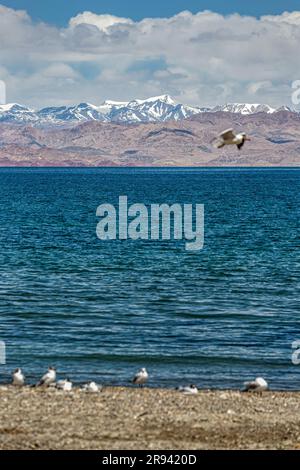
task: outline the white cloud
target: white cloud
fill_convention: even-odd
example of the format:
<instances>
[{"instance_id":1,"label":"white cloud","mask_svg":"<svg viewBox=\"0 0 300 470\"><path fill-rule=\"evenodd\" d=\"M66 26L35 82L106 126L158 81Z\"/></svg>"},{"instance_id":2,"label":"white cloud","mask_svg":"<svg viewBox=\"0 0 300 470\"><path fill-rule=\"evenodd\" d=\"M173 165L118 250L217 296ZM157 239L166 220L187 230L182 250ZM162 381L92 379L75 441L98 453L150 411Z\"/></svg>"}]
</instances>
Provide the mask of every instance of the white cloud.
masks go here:
<instances>
[{"instance_id":1,"label":"white cloud","mask_svg":"<svg viewBox=\"0 0 300 470\"><path fill-rule=\"evenodd\" d=\"M118 17L108 14L98 15L88 11L84 12L79 14L75 17L72 17L69 22L70 26L72 27L82 24L94 25L101 31L107 31L111 26L121 24L129 24L133 23L131 19Z\"/></svg>"},{"instance_id":2,"label":"white cloud","mask_svg":"<svg viewBox=\"0 0 300 470\"><path fill-rule=\"evenodd\" d=\"M293 25L300 25L300 12L285 12L281 15L275 16L274 15L264 16L262 18L263 21L271 21L279 23L287 23Z\"/></svg>"},{"instance_id":3,"label":"white cloud","mask_svg":"<svg viewBox=\"0 0 300 470\"><path fill-rule=\"evenodd\" d=\"M278 16L266 16L259 19L241 16L237 14L226 16L208 11L193 14L187 11L169 18L147 18L139 22L110 15L99 15L89 12L84 12L71 19L67 28L60 28L43 23L34 23L26 12L14 10L0 5L0 79L6 81L8 99L37 107L45 105L64 104L88 101L97 104L107 98L126 101L134 98L169 93L182 102L203 106L219 104L228 101L262 101L274 106L291 103L291 83L300 77L299 47L300 41L300 12L284 13Z\"/></svg>"}]
</instances>

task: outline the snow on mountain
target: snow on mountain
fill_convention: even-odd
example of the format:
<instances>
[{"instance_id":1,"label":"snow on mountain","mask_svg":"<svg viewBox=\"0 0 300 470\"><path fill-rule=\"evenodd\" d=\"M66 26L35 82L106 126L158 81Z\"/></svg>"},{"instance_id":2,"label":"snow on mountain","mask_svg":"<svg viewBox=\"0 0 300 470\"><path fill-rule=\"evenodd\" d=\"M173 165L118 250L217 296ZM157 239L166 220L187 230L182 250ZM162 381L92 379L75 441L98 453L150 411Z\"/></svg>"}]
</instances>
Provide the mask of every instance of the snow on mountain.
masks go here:
<instances>
[{"instance_id":1,"label":"snow on mountain","mask_svg":"<svg viewBox=\"0 0 300 470\"><path fill-rule=\"evenodd\" d=\"M157 102L164 103L168 105L175 106L176 102L167 94L163 95L148 98L144 100L136 99L128 103L129 106L133 107L143 105L150 105Z\"/></svg>"},{"instance_id":2,"label":"snow on mountain","mask_svg":"<svg viewBox=\"0 0 300 470\"><path fill-rule=\"evenodd\" d=\"M295 112L295 110L290 107L289 107L285 105L283 106L282 106L276 109L276 112L285 111L291 112Z\"/></svg>"},{"instance_id":3,"label":"snow on mountain","mask_svg":"<svg viewBox=\"0 0 300 470\"><path fill-rule=\"evenodd\" d=\"M217 106L211 110L213 111L211 112L223 111L221 112L226 112L237 113L245 115L263 112L270 114L276 112L276 109L264 104L239 103L228 103L224 105L221 105Z\"/></svg>"},{"instance_id":4,"label":"snow on mountain","mask_svg":"<svg viewBox=\"0 0 300 470\"><path fill-rule=\"evenodd\" d=\"M111 116L113 121L126 122L164 122L170 120L179 120L201 112L200 108L195 108L176 103L177 102L168 95L163 95L159 96L153 97L144 100L136 99L131 101L124 106L117 109L114 109Z\"/></svg>"},{"instance_id":5,"label":"snow on mountain","mask_svg":"<svg viewBox=\"0 0 300 470\"><path fill-rule=\"evenodd\" d=\"M192 116L193 115L205 112L209 112L211 108L205 108L186 106L181 104L177 104L173 109L171 109L169 113L165 115L164 121L173 120L174 120L178 121Z\"/></svg>"},{"instance_id":6,"label":"snow on mountain","mask_svg":"<svg viewBox=\"0 0 300 470\"><path fill-rule=\"evenodd\" d=\"M128 102L118 102L120 101L105 100L99 107L99 111L104 114L106 115L112 112L112 110L117 110L124 107L128 106Z\"/></svg>"},{"instance_id":7,"label":"snow on mountain","mask_svg":"<svg viewBox=\"0 0 300 470\"><path fill-rule=\"evenodd\" d=\"M109 115L110 122L136 123L143 122L147 121L145 116L144 115L140 113L138 109L132 109L127 106L126 107L122 107L117 109L115 108L112 109ZM147 120L150 121L150 119Z\"/></svg>"},{"instance_id":8,"label":"snow on mountain","mask_svg":"<svg viewBox=\"0 0 300 470\"><path fill-rule=\"evenodd\" d=\"M1 105L0 103L0 112L6 112L10 111L13 107L17 106L21 106L16 103L10 103L8 104L3 104Z\"/></svg>"},{"instance_id":9,"label":"snow on mountain","mask_svg":"<svg viewBox=\"0 0 300 470\"><path fill-rule=\"evenodd\" d=\"M172 120L178 121L203 112L225 112L236 113L246 115L262 112L270 114L281 111L293 111L285 105L277 109L264 104L238 103L230 103L212 108L204 108L185 105L177 102L167 94L143 99L135 99L129 102L107 100L98 106L88 103L81 103L77 105L71 106L47 107L36 111L16 103L4 105L0 105L0 122L15 122L19 123L30 122L38 124L56 124L60 123L93 121L128 123L155 122L164 122Z\"/></svg>"},{"instance_id":10,"label":"snow on mountain","mask_svg":"<svg viewBox=\"0 0 300 470\"><path fill-rule=\"evenodd\" d=\"M129 111L133 110L135 116L141 121L148 121L152 122L163 121L166 114L170 112L171 108L172 110L176 104L169 96L163 96L159 97L152 98L145 100L134 100L128 103L127 107Z\"/></svg>"},{"instance_id":11,"label":"snow on mountain","mask_svg":"<svg viewBox=\"0 0 300 470\"><path fill-rule=\"evenodd\" d=\"M37 117L35 111L31 109L16 103L8 103L10 104L0 105L0 121L11 122L32 122L37 120Z\"/></svg>"},{"instance_id":12,"label":"snow on mountain","mask_svg":"<svg viewBox=\"0 0 300 470\"><path fill-rule=\"evenodd\" d=\"M60 122L79 121L97 120L98 121L106 121L107 119L105 115L101 110L100 107L87 103L79 103L81 104L69 107L64 106L60 107L52 107L44 108L37 112L38 117L41 122L49 122L56 123Z\"/></svg>"}]
</instances>

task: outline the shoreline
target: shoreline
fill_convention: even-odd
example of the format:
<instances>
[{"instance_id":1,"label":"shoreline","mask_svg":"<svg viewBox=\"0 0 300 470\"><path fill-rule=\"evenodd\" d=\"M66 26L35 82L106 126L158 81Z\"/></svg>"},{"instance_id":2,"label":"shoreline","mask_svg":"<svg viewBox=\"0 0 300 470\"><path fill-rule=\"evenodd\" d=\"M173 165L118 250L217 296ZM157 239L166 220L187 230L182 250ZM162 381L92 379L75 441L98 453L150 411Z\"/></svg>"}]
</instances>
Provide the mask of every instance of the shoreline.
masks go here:
<instances>
[{"instance_id":1,"label":"shoreline","mask_svg":"<svg viewBox=\"0 0 300 470\"><path fill-rule=\"evenodd\" d=\"M28 386L17 388L10 385L0 385L0 449L93 449L97 450L132 449L158 450L233 449L300 449L300 392L292 391L268 391L260 394L226 390L201 390L197 395L185 395L173 389L118 387L106 387L99 393L85 393L76 387L70 392L64 392L54 389L32 388Z\"/></svg>"},{"instance_id":2,"label":"shoreline","mask_svg":"<svg viewBox=\"0 0 300 470\"><path fill-rule=\"evenodd\" d=\"M97 383L100 389L105 390L144 390L144 389L156 391L166 391L179 393L179 389L184 383L179 382L178 386L170 385L164 385L162 386L154 384L154 385L147 383L141 386L134 384L131 380L126 386L122 383L115 383L103 382L93 379L94 382ZM0 396L2 391L7 391L11 389L20 391L25 389L42 391L40 390L48 391L61 391L56 389L54 385L46 387L38 386L39 376L35 381L27 382L21 387L12 385L12 380L9 382L0 382ZM230 393L255 393L253 392L246 392L242 387L244 382L241 382L241 387L231 388L222 387L210 388L198 388L198 385L196 384L199 393L223 393L221 392ZM300 387L297 389L284 389L269 387L268 390L263 392L269 394L273 393L278 394L295 394L299 393L300 398ZM73 382L72 380L72 392L84 391L81 388L90 381L83 381ZM61 379L60 377L55 383L59 382ZM11 379L11 374L9 374L9 378ZM184 384L189 386L189 383Z\"/></svg>"}]
</instances>

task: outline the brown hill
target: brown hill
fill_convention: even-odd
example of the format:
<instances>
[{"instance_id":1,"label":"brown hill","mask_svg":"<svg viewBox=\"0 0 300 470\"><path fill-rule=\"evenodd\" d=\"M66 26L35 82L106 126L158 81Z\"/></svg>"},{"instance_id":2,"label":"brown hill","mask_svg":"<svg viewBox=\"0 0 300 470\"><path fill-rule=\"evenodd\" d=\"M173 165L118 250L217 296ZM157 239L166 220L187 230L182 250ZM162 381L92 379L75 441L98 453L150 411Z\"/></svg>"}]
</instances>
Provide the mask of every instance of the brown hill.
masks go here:
<instances>
[{"instance_id":1,"label":"brown hill","mask_svg":"<svg viewBox=\"0 0 300 470\"><path fill-rule=\"evenodd\" d=\"M0 166L7 166L300 166L300 114L283 111L272 114L261 113L250 115L240 115L222 112L214 113L203 113L179 122L151 123L134 125L94 122L94 121L68 126L37 127L12 124L0 124ZM234 146L216 150L210 144L211 139L221 131L230 127L245 131L253 139L240 151Z\"/></svg>"}]
</instances>

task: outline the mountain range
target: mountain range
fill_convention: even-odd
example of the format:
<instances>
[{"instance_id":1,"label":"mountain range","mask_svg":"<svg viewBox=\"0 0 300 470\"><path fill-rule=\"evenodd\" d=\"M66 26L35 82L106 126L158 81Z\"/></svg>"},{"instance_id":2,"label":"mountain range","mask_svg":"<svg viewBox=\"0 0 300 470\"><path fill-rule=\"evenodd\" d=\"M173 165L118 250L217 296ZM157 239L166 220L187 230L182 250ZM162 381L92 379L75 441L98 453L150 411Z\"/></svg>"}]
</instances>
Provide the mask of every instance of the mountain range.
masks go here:
<instances>
[{"instance_id":1,"label":"mountain range","mask_svg":"<svg viewBox=\"0 0 300 470\"><path fill-rule=\"evenodd\" d=\"M116 166L269 166L281 166L300 167L300 114L283 110L276 112L258 112L250 114L237 114L229 111L201 112L179 121L155 122L144 122L131 125L123 125L118 122L102 122L91 120L84 122L71 121L70 125L37 126L27 122L16 125L4 121L0 125L0 166ZM245 131L251 138L240 151L234 146L227 146L221 149L215 149L209 142L223 130L232 127L237 131ZM116 106L107 103L108 113L110 106Z\"/></svg>"},{"instance_id":2,"label":"mountain range","mask_svg":"<svg viewBox=\"0 0 300 470\"><path fill-rule=\"evenodd\" d=\"M128 102L122 102L107 100L98 106L88 103L82 103L72 106L60 106L48 107L37 110L15 103L0 105L0 122L23 124L29 123L33 125L52 125L72 123L94 121L131 124L136 123L150 123L174 121L179 121L203 113L227 112L235 114L250 115L262 112L269 114L277 113L283 110L293 112L291 109L285 106L278 108L273 108L265 104L237 103L230 103L212 108L185 105L177 102L167 94L159 96L153 97L143 100L136 99Z\"/></svg>"}]
</instances>

